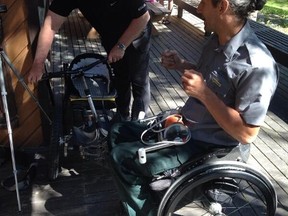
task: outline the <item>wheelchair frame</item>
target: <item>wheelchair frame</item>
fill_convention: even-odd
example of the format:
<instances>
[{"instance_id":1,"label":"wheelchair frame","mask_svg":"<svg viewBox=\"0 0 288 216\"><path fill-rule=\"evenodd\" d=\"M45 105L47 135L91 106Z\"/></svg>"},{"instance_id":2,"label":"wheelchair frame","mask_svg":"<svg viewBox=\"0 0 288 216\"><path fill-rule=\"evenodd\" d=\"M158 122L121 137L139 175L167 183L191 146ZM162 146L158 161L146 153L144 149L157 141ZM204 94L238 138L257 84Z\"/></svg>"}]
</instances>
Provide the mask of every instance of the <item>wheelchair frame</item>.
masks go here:
<instances>
[{"instance_id":1,"label":"wheelchair frame","mask_svg":"<svg viewBox=\"0 0 288 216\"><path fill-rule=\"evenodd\" d=\"M210 215L220 216L229 215L267 215L274 216L277 208L277 194L271 181L260 171L246 164L250 151L250 144L244 145L240 143L237 147L217 148L196 158L188 161L181 166L158 175L150 184L150 188L156 190L156 196L160 198L157 216L183 215L187 216ZM138 149L138 159L141 164L146 163L146 158L149 162L149 157L145 158L147 153L176 145L179 143L160 142L153 145ZM244 153L245 146L249 151ZM161 188L158 192L156 188ZM163 185L166 185L166 189Z\"/></svg>"},{"instance_id":2,"label":"wheelchair frame","mask_svg":"<svg viewBox=\"0 0 288 216\"><path fill-rule=\"evenodd\" d=\"M52 104L52 120L48 158L48 176L50 180L54 180L59 176L61 161L62 156L66 157L70 148L69 144L72 143L76 139L74 134L80 131L75 126L75 120L73 115L77 110L88 111L92 114L87 114L92 130L87 131L82 130L80 135L87 136L83 142L79 147L80 153L83 158L94 157L100 160L106 150L107 152L106 143L107 130L102 128L102 121L109 121L112 117L108 120L108 109L112 109L116 108L115 99L116 93L110 84L111 88L111 95L104 97L104 95L97 97L93 96L87 83L85 72L100 64L105 64L108 70L111 81L113 78L113 71L104 56L93 53L85 53L77 56L71 61L70 65L67 64L63 64L63 70L58 72L50 72L44 74L43 79L48 80L48 82ZM78 76L83 81L83 85L85 96L77 95L74 94L76 89L73 85L71 80L71 76ZM88 58L95 59L95 61L87 63L84 62L84 66L80 66L79 68L73 69L74 66L84 58ZM86 144L93 146L93 151L98 151L92 154L88 152ZM84 116L82 116L83 123L85 123ZM102 110L101 116L97 113ZM109 115L114 114L110 112Z\"/></svg>"}]
</instances>

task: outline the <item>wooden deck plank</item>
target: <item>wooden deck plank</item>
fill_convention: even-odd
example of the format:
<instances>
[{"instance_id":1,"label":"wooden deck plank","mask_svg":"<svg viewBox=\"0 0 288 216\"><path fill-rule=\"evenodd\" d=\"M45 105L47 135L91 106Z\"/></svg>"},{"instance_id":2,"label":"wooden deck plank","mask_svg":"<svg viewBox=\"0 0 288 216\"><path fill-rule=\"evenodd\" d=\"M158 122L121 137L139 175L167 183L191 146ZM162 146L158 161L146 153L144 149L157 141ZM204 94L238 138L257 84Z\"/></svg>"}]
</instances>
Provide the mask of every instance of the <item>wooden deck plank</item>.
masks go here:
<instances>
[{"instance_id":1,"label":"wooden deck plank","mask_svg":"<svg viewBox=\"0 0 288 216\"><path fill-rule=\"evenodd\" d=\"M32 188L21 192L21 200L23 204L23 216L34 215L90 215L113 216L119 205L119 200L110 171L92 160L88 161L79 159L78 155L72 152L72 157L68 157L64 162L63 166L66 171L63 176L53 182L48 182L45 176L45 161L40 170ZM151 83L151 94L150 115L157 114L161 111L183 105L188 98L181 86L180 73L176 71L163 68L160 62L160 55L166 49L175 49L185 58L195 62L199 57L202 46L206 39L199 19L184 14L183 20L173 16L170 24L166 26L158 23L154 24L159 32L158 37L153 37L152 42L149 72ZM272 181L277 191L279 203L276 215L281 216L288 215L288 159L287 155L288 149L288 123L269 110L259 135L253 144L250 157L248 163L262 170ZM70 62L76 55L86 52L95 52L104 55L106 54L97 36L86 39L91 29L84 18L75 13L63 26L56 36L51 54L53 71L57 71L61 68L62 62ZM1 208L0 215L16 215L17 207L15 194L0 188L0 202ZM0 180L5 178L10 171L12 175L11 168L1 169Z\"/></svg>"},{"instance_id":2,"label":"wooden deck plank","mask_svg":"<svg viewBox=\"0 0 288 216\"><path fill-rule=\"evenodd\" d=\"M177 88L177 90L174 86L176 85L173 85L176 81L168 71L162 72L160 72L160 68L158 67L163 67L158 63L156 67L156 64L150 64L151 70L154 72L151 72L150 77L151 82L156 87L158 91L157 94L161 93L163 100L170 98L171 98L170 103L168 103L168 110L170 107L170 109L174 108L178 106L183 106L184 102L180 94L181 90L183 96L184 92L181 88ZM173 105L171 104L172 102L173 100ZM160 54L158 54L159 58ZM153 95L153 91L152 89L152 93ZM176 71L173 72L177 73ZM164 108L163 106L162 109Z\"/></svg>"},{"instance_id":3,"label":"wooden deck plank","mask_svg":"<svg viewBox=\"0 0 288 216\"><path fill-rule=\"evenodd\" d=\"M255 145L255 141L254 144L252 145L251 152L253 152L250 157L248 163L252 165L260 170L264 173L266 174L273 184L277 192L278 203L277 214L275 215L282 216L283 216L287 214L287 178L282 175L277 175L279 174L279 170L277 170L274 166L270 166L270 161L265 157L263 157L263 152L259 150L259 148ZM256 140L259 144L259 145L264 144L264 142L260 142ZM282 212L286 212L285 214Z\"/></svg>"}]
</instances>

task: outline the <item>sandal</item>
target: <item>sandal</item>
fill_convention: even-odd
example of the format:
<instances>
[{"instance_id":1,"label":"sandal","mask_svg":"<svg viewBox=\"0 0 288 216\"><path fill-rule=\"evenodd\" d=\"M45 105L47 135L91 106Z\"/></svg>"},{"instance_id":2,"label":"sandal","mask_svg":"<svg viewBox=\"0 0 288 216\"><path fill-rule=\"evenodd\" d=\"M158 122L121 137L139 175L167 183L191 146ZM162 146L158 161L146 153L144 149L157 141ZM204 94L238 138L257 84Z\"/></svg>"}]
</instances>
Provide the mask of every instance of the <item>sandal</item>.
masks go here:
<instances>
[{"instance_id":1,"label":"sandal","mask_svg":"<svg viewBox=\"0 0 288 216\"><path fill-rule=\"evenodd\" d=\"M163 19L162 22L162 24L167 25L171 23L168 19Z\"/></svg>"}]
</instances>

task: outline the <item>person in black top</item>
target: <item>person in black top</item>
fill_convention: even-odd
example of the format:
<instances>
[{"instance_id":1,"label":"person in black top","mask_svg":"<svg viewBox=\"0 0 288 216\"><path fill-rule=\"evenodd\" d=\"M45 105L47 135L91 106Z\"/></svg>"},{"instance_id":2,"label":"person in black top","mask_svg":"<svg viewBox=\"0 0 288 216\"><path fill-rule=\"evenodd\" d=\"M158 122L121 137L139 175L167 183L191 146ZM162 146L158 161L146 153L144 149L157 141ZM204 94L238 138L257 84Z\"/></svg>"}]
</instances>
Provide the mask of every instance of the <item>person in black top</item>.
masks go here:
<instances>
[{"instance_id":1,"label":"person in black top","mask_svg":"<svg viewBox=\"0 0 288 216\"><path fill-rule=\"evenodd\" d=\"M97 31L101 37L101 41L108 55L108 60L114 69L115 77L115 87L117 91L117 96L116 100L117 108L117 113L121 120L125 120L130 119L130 111L129 106L132 94L134 100L132 105L131 116L132 120L138 120L139 112L144 111L146 114L150 100L150 86L148 73L149 55L151 32L151 27L150 16L144 0L99 0L95 1L87 0L53 0L50 6L38 39L38 44L33 64L28 77L29 82L36 82L41 79L44 67L44 63L53 40L54 36L72 10L79 9L84 16Z\"/></svg>"}]
</instances>

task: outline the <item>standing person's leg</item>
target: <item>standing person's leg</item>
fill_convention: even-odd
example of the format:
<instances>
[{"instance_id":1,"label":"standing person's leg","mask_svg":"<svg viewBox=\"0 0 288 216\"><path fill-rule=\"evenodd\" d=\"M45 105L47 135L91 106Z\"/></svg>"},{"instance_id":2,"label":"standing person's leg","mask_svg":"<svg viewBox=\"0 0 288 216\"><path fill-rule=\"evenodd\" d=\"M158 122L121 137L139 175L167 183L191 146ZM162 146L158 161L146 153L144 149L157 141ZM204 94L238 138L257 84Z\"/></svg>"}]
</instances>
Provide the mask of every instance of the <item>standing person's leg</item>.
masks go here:
<instances>
[{"instance_id":1,"label":"standing person's leg","mask_svg":"<svg viewBox=\"0 0 288 216\"><path fill-rule=\"evenodd\" d=\"M116 103L117 107L117 114L121 116L121 120L128 120L130 116L130 111L131 93L133 90L133 99L131 115L131 119L136 120L138 117L140 111L147 112L150 101L150 87L148 70L149 60L149 52L140 53L132 47L128 47L126 57L120 62L115 64L114 68L115 76L115 87L117 91Z\"/></svg>"},{"instance_id":2,"label":"standing person's leg","mask_svg":"<svg viewBox=\"0 0 288 216\"><path fill-rule=\"evenodd\" d=\"M170 21L171 15L173 8L174 3L173 0L168 0L168 1L167 5L168 3L167 8L170 12L166 17L166 23L163 24L168 24L172 21Z\"/></svg>"},{"instance_id":3,"label":"standing person's leg","mask_svg":"<svg viewBox=\"0 0 288 216\"><path fill-rule=\"evenodd\" d=\"M171 15L173 8L173 4L174 4L173 0L168 0L168 10L170 10L170 14L168 15Z\"/></svg>"},{"instance_id":4,"label":"standing person's leg","mask_svg":"<svg viewBox=\"0 0 288 216\"><path fill-rule=\"evenodd\" d=\"M132 42L132 44L126 49L125 53L124 58L117 62L112 65L114 69L115 76L115 80L114 84L117 91L117 96L116 101L118 114L120 114L123 120L128 120L130 113L130 108L131 94L133 90L133 98L134 100L132 106L132 119L137 119L140 111L147 112L150 101L150 87L148 69L150 56L149 55L151 43L151 34L152 24L150 21L147 26L140 36Z\"/></svg>"},{"instance_id":5,"label":"standing person's leg","mask_svg":"<svg viewBox=\"0 0 288 216\"><path fill-rule=\"evenodd\" d=\"M173 8L174 3L173 0L168 0L167 7L167 9L171 12L163 18L162 21L163 24L168 24L170 23L170 19ZM164 6L165 6L164 1L165 0L159 0L159 3Z\"/></svg>"},{"instance_id":6,"label":"standing person's leg","mask_svg":"<svg viewBox=\"0 0 288 216\"><path fill-rule=\"evenodd\" d=\"M115 77L113 83L117 92L116 102L117 108L117 116L118 120L128 120L129 118L130 113L129 108L130 110L131 90L131 83L130 79L129 70L127 66L128 62L126 57L124 57L121 61L117 62L112 65L114 70Z\"/></svg>"},{"instance_id":7,"label":"standing person's leg","mask_svg":"<svg viewBox=\"0 0 288 216\"><path fill-rule=\"evenodd\" d=\"M150 82L148 70L149 59L149 55L145 55L144 57L142 54L141 58L143 59L138 62L137 67L133 70L131 70L136 72L132 75L132 90L133 98L131 118L133 120L137 120L140 112L143 111L146 115L147 113L150 101ZM135 64L139 59L140 58L136 59Z\"/></svg>"},{"instance_id":8,"label":"standing person's leg","mask_svg":"<svg viewBox=\"0 0 288 216\"><path fill-rule=\"evenodd\" d=\"M168 0L167 9L171 11L172 11L173 7L173 0ZM164 6L166 6L164 4L164 0L159 0L159 3Z\"/></svg>"},{"instance_id":9,"label":"standing person's leg","mask_svg":"<svg viewBox=\"0 0 288 216\"><path fill-rule=\"evenodd\" d=\"M128 66L131 79L133 99L131 116L132 120L138 120L139 112L144 111L146 115L147 113L150 101L150 82L148 68L149 65L151 36L151 23L149 23L146 29L140 37L133 42L133 45L129 51L128 55L129 61Z\"/></svg>"}]
</instances>

